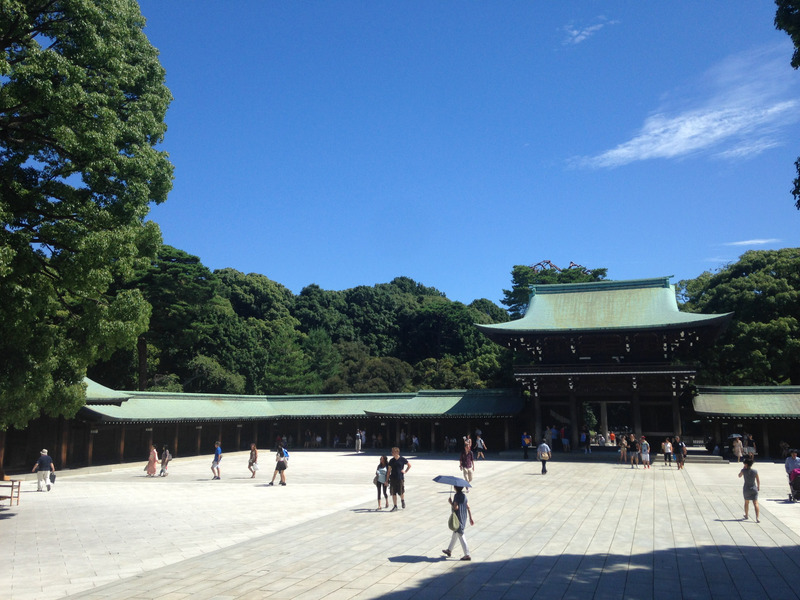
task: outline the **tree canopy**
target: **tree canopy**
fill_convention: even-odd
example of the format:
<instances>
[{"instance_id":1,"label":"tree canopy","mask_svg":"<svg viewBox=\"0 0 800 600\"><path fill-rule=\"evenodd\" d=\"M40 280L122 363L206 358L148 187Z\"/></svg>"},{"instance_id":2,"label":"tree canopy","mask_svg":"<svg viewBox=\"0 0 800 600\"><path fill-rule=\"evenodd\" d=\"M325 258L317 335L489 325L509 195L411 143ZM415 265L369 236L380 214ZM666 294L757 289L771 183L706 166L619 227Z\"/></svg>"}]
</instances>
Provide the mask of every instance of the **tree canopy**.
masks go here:
<instances>
[{"instance_id":1,"label":"tree canopy","mask_svg":"<svg viewBox=\"0 0 800 600\"><path fill-rule=\"evenodd\" d=\"M698 383L725 385L757 385L800 384L800 248L788 248L774 251L750 251L741 256L739 260L715 273L705 272L695 279L680 283L684 311L714 313L735 312L731 324L715 347L706 351L702 358L703 369L698 376Z\"/></svg>"},{"instance_id":2,"label":"tree canopy","mask_svg":"<svg viewBox=\"0 0 800 600\"><path fill-rule=\"evenodd\" d=\"M109 295L111 281L128 279L142 259L153 256L161 241L157 225L143 222L151 204L164 201L172 185L172 167L165 153L157 149L165 131L164 117L171 98L157 52L143 35L144 20L134 0L8 0L0 4L0 220L0 356L0 430L12 425L20 427L41 413L72 415L85 398L82 380L88 366L131 344L146 327L151 310L138 290L128 289Z\"/></svg>"},{"instance_id":3,"label":"tree canopy","mask_svg":"<svg viewBox=\"0 0 800 600\"><path fill-rule=\"evenodd\" d=\"M579 283L599 281L605 279L607 272L607 268L588 269L572 262L567 269L560 269L549 261L543 261L535 265L515 265L512 270L512 290L503 290L505 296L500 302L508 308L509 316L513 319L521 318L525 313L529 304L532 285L543 284L558 284Z\"/></svg>"},{"instance_id":4,"label":"tree canopy","mask_svg":"<svg viewBox=\"0 0 800 600\"><path fill-rule=\"evenodd\" d=\"M776 28L785 31L790 37L794 46L794 50L791 61L791 66L795 69L800 68L800 0L774 0L777 7L774 22ZM794 180L792 193L797 207L800 210L800 157L794 164L798 175Z\"/></svg>"}]
</instances>

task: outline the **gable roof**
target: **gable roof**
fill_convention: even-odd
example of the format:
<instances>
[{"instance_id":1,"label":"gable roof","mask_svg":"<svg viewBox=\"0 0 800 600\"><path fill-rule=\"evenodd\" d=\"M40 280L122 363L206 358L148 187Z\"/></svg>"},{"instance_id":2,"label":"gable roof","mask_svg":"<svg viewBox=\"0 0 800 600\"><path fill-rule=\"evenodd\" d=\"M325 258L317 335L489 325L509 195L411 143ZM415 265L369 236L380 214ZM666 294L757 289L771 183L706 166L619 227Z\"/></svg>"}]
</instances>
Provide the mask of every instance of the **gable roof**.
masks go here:
<instances>
[{"instance_id":1,"label":"gable roof","mask_svg":"<svg viewBox=\"0 0 800 600\"><path fill-rule=\"evenodd\" d=\"M674 285L669 283L669 277L620 281L604 281L587 283L538 285L532 286L531 298L525 315L520 319L504 323L476 326L491 338L501 334L518 334L640 330L651 329L675 329L705 327L723 328L734 314L709 315L681 312L678 308Z\"/></svg>"},{"instance_id":2,"label":"gable roof","mask_svg":"<svg viewBox=\"0 0 800 600\"><path fill-rule=\"evenodd\" d=\"M800 418L800 386L706 386L698 388L698 394L693 400L693 405L696 412L713 418L735 418Z\"/></svg>"}]
</instances>

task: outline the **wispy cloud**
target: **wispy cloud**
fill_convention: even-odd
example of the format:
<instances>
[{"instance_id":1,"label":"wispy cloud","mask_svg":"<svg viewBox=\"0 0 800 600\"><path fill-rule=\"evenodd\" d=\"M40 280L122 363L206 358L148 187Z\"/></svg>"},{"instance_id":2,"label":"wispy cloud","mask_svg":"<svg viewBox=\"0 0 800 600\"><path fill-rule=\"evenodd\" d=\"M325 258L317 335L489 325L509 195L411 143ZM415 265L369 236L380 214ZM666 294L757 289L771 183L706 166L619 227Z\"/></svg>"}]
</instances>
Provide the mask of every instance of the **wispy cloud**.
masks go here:
<instances>
[{"instance_id":1,"label":"wispy cloud","mask_svg":"<svg viewBox=\"0 0 800 600\"><path fill-rule=\"evenodd\" d=\"M599 16L595 24L581 27L576 27L573 23L562 28L566 36L562 43L565 45L575 45L579 44L595 34L606 26L618 24L618 20L610 20L603 16Z\"/></svg>"},{"instance_id":2,"label":"wispy cloud","mask_svg":"<svg viewBox=\"0 0 800 600\"><path fill-rule=\"evenodd\" d=\"M728 246L748 246L763 245L781 242L781 239L771 238L769 239L755 239L725 243L721 245Z\"/></svg>"},{"instance_id":3,"label":"wispy cloud","mask_svg":"<svg viewBox=\"0 0 800 600\"><path fill-rule=\"evenodd\" d=\"M798 120L800 103L791 77L787 77L785 63L785 48L781 46L778 51L774 48L761 49L731 57L706 73L701 86L680 94L684 107L680 110L663 107L648 116L639 130L631 139L596 155L577 159L577 164L594 168L613 168L644 160L655 159L674 159L698 153L703 153L726 159L750 157L780 144L779 135L781 128Z\"/></svg>"}]
</instances>

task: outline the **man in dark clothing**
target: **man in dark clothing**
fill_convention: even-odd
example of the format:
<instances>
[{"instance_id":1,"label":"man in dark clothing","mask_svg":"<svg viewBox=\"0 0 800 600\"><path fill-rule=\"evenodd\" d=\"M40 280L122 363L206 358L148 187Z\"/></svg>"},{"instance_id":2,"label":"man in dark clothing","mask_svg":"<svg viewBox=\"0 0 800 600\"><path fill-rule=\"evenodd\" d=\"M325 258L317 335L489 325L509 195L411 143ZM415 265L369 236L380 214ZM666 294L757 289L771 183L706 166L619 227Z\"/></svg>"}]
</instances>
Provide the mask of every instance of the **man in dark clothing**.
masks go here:
<instances>
[{"instance_id":1,"label":"man in dark clothing","mask_svg":"<svg viewBox=\"0 0 800 600\"><path fill-rule=\"evenodd\" d=\"M41 492L45 491L44 487L45 485L48 492L51 488L50 474L55 471L55 469L52 458L48 455L48 450L44 449L40 451L40 455L31 472L37 472L37 481L38 487L37 491Z\"/></svg>"},{"instance_id":2,"label":"man in dark clothing","mask_svg":"<svg viewBox=\"0 0 800 600\"><path fill-rule=\"evenodd\" d=\"M397 495L399 494L401 498L402 509L406 507L404 497L404 476L410 469L410 464L405 458L400 456L400 451L398 447L392 447L392 457L388 462L389 471L388 475L390 486L390 490L393 500L393 511L397 511Z\"/></svg>"}]
</instances>

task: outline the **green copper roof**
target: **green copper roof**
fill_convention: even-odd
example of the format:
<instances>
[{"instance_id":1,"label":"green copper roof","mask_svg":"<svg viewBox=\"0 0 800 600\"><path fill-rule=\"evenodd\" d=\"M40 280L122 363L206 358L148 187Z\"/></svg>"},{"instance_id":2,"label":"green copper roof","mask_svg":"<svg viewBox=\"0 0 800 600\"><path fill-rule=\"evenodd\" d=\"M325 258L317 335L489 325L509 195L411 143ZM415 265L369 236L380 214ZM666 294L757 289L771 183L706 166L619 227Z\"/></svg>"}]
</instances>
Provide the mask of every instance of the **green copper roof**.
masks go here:
<instances>
[{"instance_id":1,"label":"green copper roof","mask_svg":"<svg viewBox=\"0 0 800 600\"><path fill-rule=\"evenodd\" d=\"M800 386L728 386L724 387L698 387L698 394L693 400L694 409L698 413L714 417L769 418L800 418Z\"/></svg>"},{"instance_id":2,"label":"green copper roof","mask_svg":"<svg viewBox=\"0 0 800 600\"><path fill-rule=\"evenodd\" d=\"M102 385L88 378L84 378L83 382L86 386L86 403L99 404L113 403L117 404L123 402L131 396L126 393L117 391Z\"/></svg>"},{"instance_id":3,"label":"green copper roof","mask_svg":"<svg viewBox=\"0 0 800 600\"><path fill-rule=\"evenodd\" d=\"M730 318L732 313L720 315L706 315L682 312L678 309L674 286L669 283L669 277L623 281L605 281L588 283L545 285L532 286L532 294L526 314L520 319L505 323L486 325L475 325L485 334L553 333L575 331L680 328L693 326L724 325Z\"/></svg>"},{"instance_id":4,"label":"green copper roof","mask_svg":"<svg viewBox=\"0 0 800 600\"><path fill-rule=\"evenodd\" d=\"M89 420L103 422L153 422L178 421L258 420L292 418L337 418L375 416L486 416L514 416L523 409L523 402L516 390L445 390L410 393L297 396L242 396L211 394L181 394L158 392L125 392L129 399L117 406L89 402L82 410L82 415Z\"/></svg>"}]
</instances>

